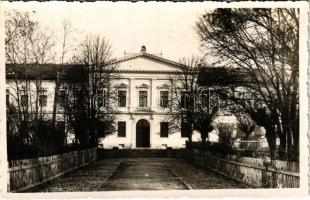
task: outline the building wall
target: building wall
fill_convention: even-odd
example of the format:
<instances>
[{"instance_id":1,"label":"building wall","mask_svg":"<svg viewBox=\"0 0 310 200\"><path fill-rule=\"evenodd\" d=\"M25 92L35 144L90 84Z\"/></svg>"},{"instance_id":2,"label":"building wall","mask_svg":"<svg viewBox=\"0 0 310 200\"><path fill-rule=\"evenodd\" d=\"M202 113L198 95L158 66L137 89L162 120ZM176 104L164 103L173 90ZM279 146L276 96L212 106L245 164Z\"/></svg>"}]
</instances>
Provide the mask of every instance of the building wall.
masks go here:
<instances>
[{"instance_id":1,"label":"building wall","mask_svg":"<svg viewBox=\"0 0 310 200\"><path fill-rule=\"evenodd\" d=\"M46 106L39 106L39 111L43 110L42 111L43 114L45 119L51 119L52 115L54 99L55 87L55 81L53 80L42 80L42 89L46 90L46 92L44 93L47 97L47 101ZM17 106L17 86L20 90L23 89L25 85L25 81L21 80L19 80L16 84L15 80L7 79L6 82L6 94L9 99L10 104ZM28 81L30 82L29 86L27 94L28 94L28 106L29 110L34 110L36 105L36 101L38 97L36 90L35 81L33 80ZM56 120L61 121L63 120L63 110L59 108L58 108L56 116Z\"/></svg>"},{"instance_id":2,"label":"building wall","mask_svg":"<svg viewBox=\"0 0 310 200\"><path fill-rule=\"evenodd\" d=\"M168 91L169 81L169 73L162 74L144 73L121 73L119 79L113 81L113 86L116 87L121 86L120 90L124 90L127 92L126 97L126 107L122 108L118 107L117 110L123 113L117 114L115 122L124 121L126 122L126 137L118 137L117 131L114 133L106 137L101 143L104 148L111 148L115 147L122 148L136 148L136 124L140 119L144 119L148 121L150 125L150 148L167 148L165 147L180 148L185 147L186 138L182 137L180 131L176 131L172 132L170 128L168 137L160 137L160 122L169 122L167 113L169 109L160 107L160 91ZM142 111L139 107L139 90L148 91L147 105L148 109Z\"/></svg>"},{"instance_id":3,"label":"building wall","mask_svg":"<svg viewBox=\"0 0 310 200\"><path fill-rule=\"evenodd\" d=\"M104 148L111 148L115 147L122 148L136 148L136 125L139 120L144 119L148 121L150 125L150 148L167 148L165 147L180 148L185 147L186 138L182 137L180 132L169 132L168 137L160 137L160 122L166 122L166 115L155 115L141 114L132 116L128 114L121 114L116 117L116 122L121 121L126 121L126 137L118 137L118 133L116 132L106 137L101 143Z\"/></svg>"},{"instance_id":4,"label":"building wall","mask_svg":"<svg viewBox=\"0 0 310 200\"><path fill-rule=\"evenodd\" d=\"M118 147L131 148L136 148L136 124L140 119L144 119L148 121L150 125L150 148L163 148L167 147L180 148L185 146L185 138L182 138L180 132L175 132L169 131L168 137L160 137L160 122L168 122L167 113L169 109L160 107L160 91L169 91L170 77L176 72L180 72L180 68L177 63L171 62L161 58L152 58L155 56L148 56L144 53L142 53L129 59L123 59L118 64L118 77L112 81L112 87L115 89L116 95L118 90L126 91L126 107L118 107L117 102L113 102L118 114L116 114L115 125L119 121L126 121L126 137L118 137L117 131L111 135L107 136L101 143L103 147L108 148ZM51 116L53 108L55 81L44 80L42 84L43 88L47 90L47 106L42 108L44 112ZM147 91L147 108L139 109L139 91ZM13 81L7 80L11 100L15 94L16 97L16 87ZM32 82L31 90L35 91L34 84ZM61 119L61 112L59 116Z\"/></svg>"}]
</instances>

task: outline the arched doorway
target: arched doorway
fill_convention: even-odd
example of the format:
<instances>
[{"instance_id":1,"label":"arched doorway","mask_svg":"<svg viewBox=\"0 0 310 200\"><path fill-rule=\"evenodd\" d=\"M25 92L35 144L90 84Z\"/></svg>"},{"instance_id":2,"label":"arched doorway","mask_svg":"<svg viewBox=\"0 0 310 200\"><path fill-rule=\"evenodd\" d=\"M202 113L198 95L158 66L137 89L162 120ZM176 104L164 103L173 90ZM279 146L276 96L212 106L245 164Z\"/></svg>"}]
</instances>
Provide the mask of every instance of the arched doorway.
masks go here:
<instances>
[{"instance_id":1,"label":"arched doorway","mask_svg":"<svg viewBox=\"0 0 310 200\"><path fill-rule=\"evenodd\" d=\"M142 119L138 121L136 125L136 147L150 147L150 125L148 121L144 119Z\"/></svg>"}]
</instances>

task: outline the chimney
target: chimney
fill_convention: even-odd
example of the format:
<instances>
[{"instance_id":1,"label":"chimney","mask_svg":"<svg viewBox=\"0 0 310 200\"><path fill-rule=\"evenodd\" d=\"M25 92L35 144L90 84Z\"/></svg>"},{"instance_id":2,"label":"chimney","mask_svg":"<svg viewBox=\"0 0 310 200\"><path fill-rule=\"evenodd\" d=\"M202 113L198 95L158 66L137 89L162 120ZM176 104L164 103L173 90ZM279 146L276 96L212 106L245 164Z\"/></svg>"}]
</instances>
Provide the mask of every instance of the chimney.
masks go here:
<instances>
[{"instance_id":1,"label":"chimney","mask_svg":"<svg viewBox=\"0 0 310 200\"><path fill-rule=\"evenodd\" d=\"M146 51L146 47L143 45L141 48L141 53L145 53Z\"/></svg>"}]
</instances>

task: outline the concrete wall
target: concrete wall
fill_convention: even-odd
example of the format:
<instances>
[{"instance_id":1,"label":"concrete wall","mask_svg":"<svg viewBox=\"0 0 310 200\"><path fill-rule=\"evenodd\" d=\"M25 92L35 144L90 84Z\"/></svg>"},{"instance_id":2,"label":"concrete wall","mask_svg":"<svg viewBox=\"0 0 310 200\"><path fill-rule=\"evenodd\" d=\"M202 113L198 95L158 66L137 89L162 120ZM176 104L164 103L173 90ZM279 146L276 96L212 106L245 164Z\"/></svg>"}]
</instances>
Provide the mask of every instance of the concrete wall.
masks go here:
<instances>
[{"instance_id":1,"label":"concrete wall","mask_svg":"<svg viewBox=\"0 0 310 200\"><path fill-rule=\"evenodd\" d=\"M21 192L53 179L65 173L80 167L84 166L93 161L97 158L97 148L90 149L61 154L52 156L36 158L32 159L16 160L11 161L8 163L9 167L8 174L9 172L9 177L8 192Z\"/></svg>"},{"instance_id":2,"label":"concrete wall","mask_svg":"<svg viewBox=\"0 0 310 200\"><path fill-rule=\"evenodd\" d=\"M299 173L299 163L291 162L280 161L276 161L268 162L262 159L256 158L243 157L239 157L232 155L228 155L216 154L204 151L200 151L196 149L192 150L187 150L187 158L193 163L200 166L206 167L223 175L230 178L237 180L255 188L298 188L300 184Z\"/></svg>"}]
</instances>

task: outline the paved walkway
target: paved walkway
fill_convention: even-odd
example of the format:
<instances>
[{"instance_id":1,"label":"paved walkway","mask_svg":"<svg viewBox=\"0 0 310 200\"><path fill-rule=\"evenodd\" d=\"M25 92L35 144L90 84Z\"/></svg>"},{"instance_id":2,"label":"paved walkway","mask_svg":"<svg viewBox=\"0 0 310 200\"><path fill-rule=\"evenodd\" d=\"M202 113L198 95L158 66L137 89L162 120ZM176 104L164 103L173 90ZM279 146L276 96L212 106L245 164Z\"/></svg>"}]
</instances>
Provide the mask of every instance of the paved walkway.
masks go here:
<instances>
[{"instance_id":1,"label":"paved walkway","mask_svg":"<svg viewBox=\"0 0 310 200\"><path fill-rule=\"evenodd\" d=\"M179 159L163 158L143 158L139 159L133 158L127 159L111 159L99 160L85 167L74 171L47 183L39 187L35 188L32 192L51 192L74 191L108 191L131 190L175 190L198 189L211 189L234 188L246 188L247 186L222 176L207 169L198 167Z\"/></svg>"}]
</instances>

